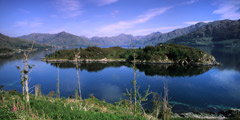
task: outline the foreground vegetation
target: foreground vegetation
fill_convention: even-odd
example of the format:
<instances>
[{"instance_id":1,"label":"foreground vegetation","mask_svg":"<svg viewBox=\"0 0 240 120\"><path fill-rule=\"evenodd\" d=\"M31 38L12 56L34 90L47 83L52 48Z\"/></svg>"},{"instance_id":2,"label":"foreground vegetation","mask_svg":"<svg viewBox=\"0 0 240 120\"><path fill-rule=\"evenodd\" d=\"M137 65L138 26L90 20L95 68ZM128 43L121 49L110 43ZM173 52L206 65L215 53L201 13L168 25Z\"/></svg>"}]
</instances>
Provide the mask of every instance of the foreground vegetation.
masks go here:
<instances>
[{"instance_id":1,"label":"foreground vegetation","mask_svg":"<svg viewBox=\"0 0 240 120\"><path fill-rule=\"evenodd\" d=\"M75 96L75 98L59 98L53 96L57 96L53 91L49 93L50 94L46 96L42 96L39 93L38 96L31 94L29 103L26 102L23 95L19 93L15 90L9 91L0 90L0 119L10 120L15 119L38 119L42 120L49 119L70 119L93 120L158 120L156 119L166 120L161 117L164 114L159 110L159 117L154 117L157 111L149 111L144 115L139 111L133 112L133 107L128 100L121 100L112 104L108 103L103 100L99 100L91 95L86 99L80 100L78 96ZM172 113L171 114L170 120L204 120L208 119L215 120L221 119L238 120L240 117L239 110L229 110L221 114L229 117L226 117L208 114L198 114L188 113L188 116L180 116L176 114Z\"/></svg>"},{"instance_id":2,"label":"foreground vegetation","mask_svg":"<svg viewBox=\"0 0 240 120\"><path fill-rule=\"evenodd\" d=\"M136 53L136 62L140 62L161 63L168 63L189 64L210 65L214 65L219 64L214 60L216 59L212 56L203 51L189 47L180 45L170 44L165 45L161 44L160 44L156 46L146 46L145 48L131 49L126 49L119 47L102 48L96 47L90 47L83 49L61 50L57 51L54 53L46 56L43 60L48 61L70 61L75 59L75 55L76 51L80 52L79 58L81 58L77 60L82 61L133 61L133 56L134 50Z\"/></svg>"},{"instance_id":3,"label":"foreground vegetation","mask_svg":"<svg viewBox=\"0 0 240 120\"><path fill-rule=\"evenodd\" d=\"M83 119L83 120L87 119L94 120L98 119L105 120L134 119L143 120L147 118L143 116L140 113L134 114L131 112L127 102L126 101L118 102L120 103L110 104L99 100L92 96L90 98L82 100L77 99L63 98L53 98L53 93L48 96L35 96L31 95L29 103L26 103L23 98L22 94L20 94L15 91L0 91L0 119Z\"/></svg>"}]
</instances>

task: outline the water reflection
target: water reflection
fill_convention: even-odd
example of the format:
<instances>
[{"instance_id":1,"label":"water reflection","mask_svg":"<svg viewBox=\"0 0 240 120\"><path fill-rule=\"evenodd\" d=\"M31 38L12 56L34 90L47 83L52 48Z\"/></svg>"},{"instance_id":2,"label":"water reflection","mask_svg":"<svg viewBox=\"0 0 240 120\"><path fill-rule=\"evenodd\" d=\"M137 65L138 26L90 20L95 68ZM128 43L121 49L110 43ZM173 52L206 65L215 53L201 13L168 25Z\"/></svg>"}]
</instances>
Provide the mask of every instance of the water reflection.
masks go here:
<instances>
[{"instance_id":1,"label":"water reflection","mask_svg":"<svg viewBox=\"0 0 240 120\"><path fill-rule=\"evenodd\" d=\"M164 76L177 77L190 76L199 75L206 72L212 68L212 66L183 66L171 64L166 65L158 64L138 64L136 65L139 70L139 71L143 72L147 75L152 76L157 75Z\"/></svg>"},{"instance_id":2,"label":"water reflection","mask_svg":"<svg viewBox=\"0 0 240 120\"><path fill-rule=\"evenodd\" d=\"M240 71L240 48L226 48L210 47L194 47L202 50L203 50L211 54L215 57L217 61L221 63L222 65L218 67L218 68L222 70L225 69L230 69Z\"/></svg>"},{"instance_id":3,"label":"water reflection","mask_svg":"<svg viewBox=\"0 0 240 120\"><path fill-rule=\"evenodd\" d=\"M172 64L136 64L136 68L141 72L143 72L148 76L156 76L154 75L165 76L177 77L190 76L199 75L206 72L212 68L212 66L183 66ZM108 63L98 62L88 63L82 62L84 63L79 63L79 69L83 70L87 70L89 72L97 72L109 67L115 67L117 68L123 66L130 68L132 67L132 64L127 62L106 62ZM60 68L75 68L75 64L70 62L61 63L56 63L52 62L50 64L56 67L59 64L60 64Z\"/></svg>"},{"instance_id":4,"label":"water reflection","mask_svg":"<svg viewBox=\"0 0 240 120\"><path fill-rule=\"evenodd\" d=\"M240 55L239 57L240 48L231 49L229 48L214 48L204 47L206 48L201 48L214 55L218 62L222 63L222 66L213 67L201 66L203 67L191 66L184 66L156 64L136 64L137 69L137 81L141 92L147 89L148 85L150 85L152 91L163 93L163 81L166 80L168 81L170 101L175 105L173 110L188 109L194 110L197 107L206 108L210 106L219 107L233 107L240 108L240 67ZM120 97L124 98L123 93L132 87L131 83L133 74L132 64L124 62L111 62L107 63L79 63L79 74L81 78L81 86L83 98L87 98L91 94L100 99L104 99L108 102L113 102L118 101ZM33 86L37 84L40 84L44 95L47 95L51 90L56 91L57 75L57 63L48 63L40 61L43 56L50 53L53 51L40 51L32 54L29 63L36 65L30 75L32 79L30 84ZM22 60L18 56L13 56L9 58L0 58L0 85L4 85L3 89L9 90L16 89L21 93L21 87L19 79L20 73L16 68L16 64L22 64ZM67 97L74 94L75 90L78 88L78 84L75 65L74 63L61 63L59 67L60 87L61 97ZM194 105L194 108L190 107Z\"/></svg>"},{"instance_id":5,"label":"water reflection","mask_svg":"<svg viewBox=\"0 0 240 120\"><path fill-rule=\"evenodd\" d=\"M210 76L214 81L215 84L217 84L222 87L222 89L226 90L228 92L226 93L230 95L235 98L240 99L240 78L239 80L240 76L240 73L233 70L219 70L214 73L216 74L211 74L211 76Z\"/></svg>"}]
</instances>

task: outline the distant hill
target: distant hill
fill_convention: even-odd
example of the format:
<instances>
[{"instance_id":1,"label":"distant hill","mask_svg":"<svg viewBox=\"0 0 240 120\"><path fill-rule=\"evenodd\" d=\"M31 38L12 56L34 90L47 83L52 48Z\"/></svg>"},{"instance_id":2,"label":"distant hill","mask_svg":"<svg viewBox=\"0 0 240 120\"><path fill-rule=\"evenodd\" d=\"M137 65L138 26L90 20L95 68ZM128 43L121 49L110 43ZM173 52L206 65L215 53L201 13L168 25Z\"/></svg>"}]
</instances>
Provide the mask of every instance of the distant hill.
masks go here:
<instances>
[{"instance_id":1,"label":"distant hill","mask_svg":"<svg viewBox=\"0 0 240 120\"><path fill-rule=\"evenodd\" d=\"M214 46L231 47L235 47L240 46L240 20L236 21L232 20L222 20L220 21L215 21L210 23L206 25L201 27L197 30L188 34L175 38L171 40L167 41L167 43L172 43L186 45L201 45Z\"/></svg>"},{"instance_id":2,"label":"distant hill","mask_svg":"<svg viewBox=\"0 0 240 120\"><path fill-rule=\"evenodd\" d=\"M167 33L164 33L156 32L146 36L143 36L140 40L136 42L136 44L143 45L151 45L153 46L158 44L159 43L163 43L171 39L187 34L194 31L207 24L208 23L199 22L201 23L194 24L196 25L191 25L191 26L179 29L177 29Z\"/></svg>"},{"instance_id":3,"label":"distant hill","mask_svg":"<svg viewBox=\"0 0 240 120\"><path fill-rule=\"evenodd\" d=\"M134 36L126 34L120 34L120 35L112 37L93 37L89 40L96 43L100 46L129 46L131 44L131 40L133 40L134 43L136 40Z\"/></svg>"},{"instance_id":4,"label":"distant hill","mask_svg":"<svg viewBox=\"0 0 240 120\"><path fill-rule=\"evenodd\" d=\"M154 32L148 35L142 36L135 36L128 34L121 34L117 36L109 37L97 37L88 38L83 36L79 36L64 32L62 32L55 34L48 34L34 33L27 35L22 36L18 38L20 38L38 42L41 43L45 43L50 45L67 46L73 46L71 45L78 46L127 46L131 45L131 41L133 41L135 45L147 45L154 46L160 43L171 43L187 45L211 45L215 46L219 45L230 46L240 46L239 43L239 21L229 20L222 20L208 23L201 22L184 28L174 30L168 33Z\"/></svg>"},{"instance_id":5,"label":"distant hill","mask_svg":"<svg viewBox=\"0 0 240 120\"><path fill-rule=\"evenodd\" d=\"M16 49L26 49L31 47L32 43L31 41L30 43L30 41L18 38L14 38L6 36L0 33L0 48ZM35 43L34 46L34 48L43 48L47 47L46 45Z\"/></svg>"},{"instance_id":6,"label":"distant hill","mask_svg":"<svg viewBox=\"0 0 240 120\"><path fill-rule=\"evenodd\" d=\"M45 33L47 34L39 33L32 33L32 34L21 36L19 38L28 40L33 41L40 43L46 43L50 42L50 40L54 38L55 34L49 34Z\"/></svg>"},{"instance_id":7,"label":"distant hill","mask_svg":"<svg viewBox=\"0 0 240 120\"><path fill-rule=\"evenodd\" d=\"M18 38L20 38L25 39L38 42L41 43L45 43L50 45L67 46L95 46L99 44L89 41L89 39L88 38L80 36L78 36L65 32L59 32L61 33L53 34L45 34L37 33L33 33L29 35L25 35Z\"/></svg>"}]
</instances>

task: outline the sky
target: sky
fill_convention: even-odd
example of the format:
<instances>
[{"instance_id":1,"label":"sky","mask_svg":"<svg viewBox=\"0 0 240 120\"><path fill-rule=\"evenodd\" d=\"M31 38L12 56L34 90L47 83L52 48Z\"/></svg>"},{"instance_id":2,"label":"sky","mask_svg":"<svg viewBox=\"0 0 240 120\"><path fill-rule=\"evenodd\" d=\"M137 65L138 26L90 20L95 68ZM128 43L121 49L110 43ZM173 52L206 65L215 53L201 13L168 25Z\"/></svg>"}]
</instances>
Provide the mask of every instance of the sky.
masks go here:
<instances>
[{"instance_id":1,"label":"sky","mask_svg":"<svg viewBox=\"0 0 240 120\"><path fill-rule=\"evenodd\" d=\"M178 28L182 28L200 22L208 22L225 19L236 20L240 19L240 0L0 0L0 33L13 37L16 37L33 33L56 33L64 31L75 35L91 37L96 36L115 36L122 33L136 35L146 35L155 32L160 32L165 33Z\"/></svg>"}]
</instances>

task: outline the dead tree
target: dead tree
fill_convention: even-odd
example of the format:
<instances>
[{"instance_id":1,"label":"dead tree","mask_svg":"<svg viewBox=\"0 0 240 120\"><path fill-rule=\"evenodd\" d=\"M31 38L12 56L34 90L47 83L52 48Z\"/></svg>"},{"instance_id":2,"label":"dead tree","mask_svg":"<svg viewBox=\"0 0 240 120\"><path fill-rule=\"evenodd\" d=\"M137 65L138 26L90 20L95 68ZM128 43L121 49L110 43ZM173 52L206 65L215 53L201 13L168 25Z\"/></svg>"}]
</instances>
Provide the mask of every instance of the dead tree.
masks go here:
<instances>
[{"instance_id":1,"label":"dead tree","mask_svg":"<svg viewBox=\"0 0 240 120\"><path fill-rule=\"evenodd\" d=\"M41 88L40 84L36 84L35 87L35 96L41 96Z\"/></svg>"},{"instance_id":2,"label":"dead tree","mask_svg":"<svg viewBox=\"0 0 240 120\"><path fill-rule=\"evenodd\" d=\"M25 83L26 97L26 101L29 102L29 76L28 75L31 71L33 66L29 65L28 63L29 55L32 51L33 50L34 42L33 42L31 47L32 48L28 49L27 53L25 50L24 53L24 62L23 60L24 64L24 77Z\"/></svg>"},{"instance_id":3,"label":"dead tree","mask_svg":"<svg viewBox=\"0 0 240 120\"><path fill-rule=\"evenodd\" d=\"M59 63L57 66L57 85L56 83L57 91L57 97L60 98L60 84L59 71Z\"/></svg>"},{"instance_id":4,"label":"dead tree","mask_svg":"<svg viewBox=\"0 0 240 120\"><path fill-rule=\"evenodd\" d=\"M22 87L22 93L24 97L25 93L24 95L25 91L25 87L24 74L23 66L21 67L17 65L17 69L20 70L21 76L21 80L20 78Z\"/></svg>"},{"instance_id":5,"label":"dead tree","mask_svg":"<svg viewBox=\"0 0 240 120\"><path fill-rule=\"evenodd\" d=\"M134 111L136 111L137 107L137 88L136 83L137 85L136 78L136 69L137 71L136 64L136 53L135 46L133 42L134 41L131 41L133 45L133 64L134 74L133 72L134 76L134 79L132 83L134 88L134 94L133 92L134 96Z\"/></svg>"},{"instance_id":6,"label":"dead tree","mask_svg":"<svg viewBox=\"0 0 240 120\"><path fill-rule=\"evenodd\" d=\"M81 93L80 82L79 69L78 63L78 59L80 56L80 50L77 50L76 48L75 53L75 58L76 70L78 81L78 91L79 89L78 93L79 91L79 97L81 101L82 98Z\"/></svg>"}]
</instances>

